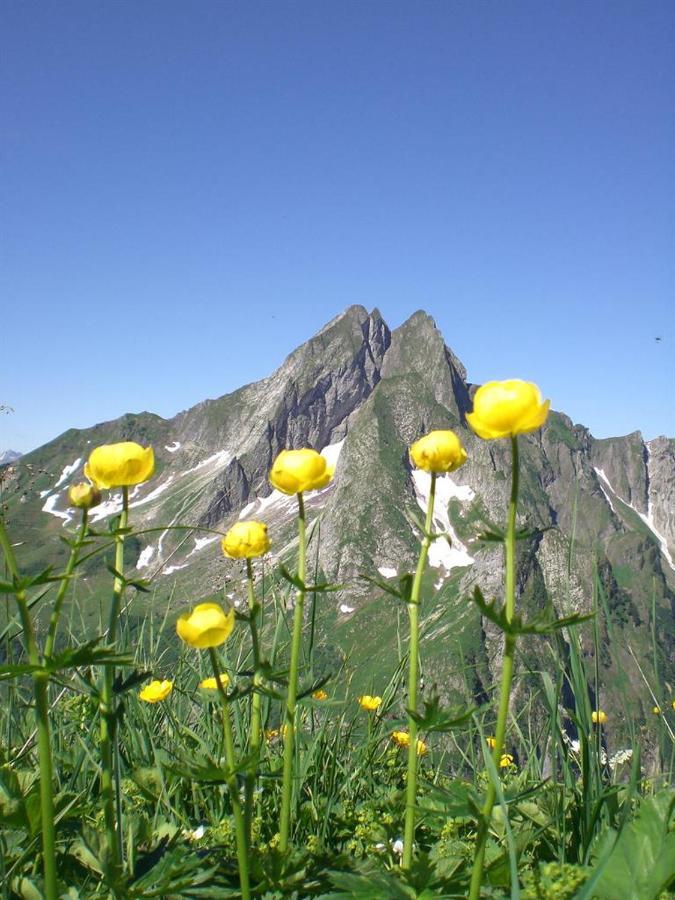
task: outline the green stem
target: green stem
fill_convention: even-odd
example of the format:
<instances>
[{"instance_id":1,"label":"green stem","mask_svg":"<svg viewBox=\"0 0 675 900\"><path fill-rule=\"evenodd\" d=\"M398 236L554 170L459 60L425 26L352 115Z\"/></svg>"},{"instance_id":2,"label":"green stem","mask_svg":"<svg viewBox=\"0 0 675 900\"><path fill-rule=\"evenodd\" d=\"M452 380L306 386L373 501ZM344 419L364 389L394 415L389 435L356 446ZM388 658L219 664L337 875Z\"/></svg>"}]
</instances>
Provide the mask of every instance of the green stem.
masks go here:
<instances>
[{"instance_id":1,"label":"green stem","mask_svg":"<svg viewBox=\"0 0 675 900\"><path fill-rule=\"evenodd\" d=\"M283 734L284 748L282 787L282 802L280 818L280 837L279 848L282 853L288 849L290 832L291 804L293 784L293 767L294 759L296 703L305 593L304 587L306 575L306 533L305 512L302 492L298 494L298 529L299 539L298 562L298 575L303 587L297 589L295 606L291 650L291 656L285 718L285 726Z\"/></svg>"},{"instance_id":2,"label":"green stem","mask_svg":"<svg viewBox=\"0 0 675 900\"><path fill-rule=\"evenodd\" d=\"M410 622L410 639L408 681L408 710L417 713L417 702L419 675L419 612L421 585L430 547L437 474L432 471L430 489L426 514L425 529L408 606ZM408 717L409 744L408 749L405 821L404 826L404 847L401 863L402 869L411 869L414 839L418 764L417 742L418 736L417 724L409 712Z\"/></svg>"},{"instance_id":3,"label":"green stem","mask_svg":"<svg viewBox=\"0 0 675 900\"><path fill-rule=\"evenodd\" d=\"M75 543L71 548L69 559L64 574L64 579L59 586L50 620L48 634L45 646L45 657L51 657L53 650L59 621L65 596L70 582L70 577L74 571L78 555L86 534L88 519L88 510L83 508L80 528Z\"/></svg>"},{"instance_id":4,"label":"green stem","mask_svg":"<svg viewBox=\"0 0 675 900\"><path fill-rule=\"evenodd\" d=\"M261 713L262 695L255 689L263 682L259 671L261 663L260 643L257 626L257 617L260 607L256 602L254 591L253 569L251 560L247 558L247 585L249 617L254 665L253 683L254 687L251 702L251 727L249 748L252 757L252 761L246 777L245 790L245 818L248 847L251 848L251 834L253 810L253 800L261 742L262 729L261 725L262 717Z\"/></svg>"},{"instance_id":5,"label":"green stem","mask_svg":"<svg viewBox=\"0 0 675 900\"><path fill-rule=\"evenodd\" d=\"M40 796L44 882L45 900L57 900L58 894L56 859L53 791L53 770L50 741L48 688L48 677L43 671L33 673L33 681L38 739L38 755L40 774ZM22 589L16 595L28 659L31 665L40 665L40 658L28 606L26 593ZM14 578L19 578L17 562L3 522L0 517L0 542L9 571Z\"/></svg>"},{"instance_id":6,"label":"green stem","mask_svg":"<svg viewBox=\"0 0 675 900\"><path fill-rule=\"evenodd\" d=\"M223 708L223 724L226 764L231 773L227 780L235 823L235 834L242 900L249 900L250 894L248 863L248 849L246 827L240 799L236 775L236 761L232 726L230 718L229 703L225 689L221 681L221 672L215 648L208 648L217 688L220 694Z\"/></svg>"},{"instance_id":7,"label":"green stem","mask_svg":"<svg viewBox=\"0 0 675 900\"><path fill-rule=\"evenodd\" d=\"M113 873L113 884L116 885L121 872L123 854L122 839L122 824L117 815L121 805L119 793L119 779L116 775L114 744L117 736L116 711L113 707L114 666L104 666L100 708L101 713L100 734L101 758L101 790L111 869ZM124 581L115 575L107 635L108 644L113 645L116 639L117 625L124 588ZM120 518L118 532L115 538L115 571L122 576L124 564L124 533L118 533L127 527L128 517L128 488L123 486L123 506Z\"/></svg>"},{"instance_id":8,"label":"green stem","mask_svg":"<svg viewBox=\"0 0 675 900\"><path fill-rule=\"evenodd\" d=\"M515 535L516 517L519 483L519 456L517 436L511 436L512 454L512 480L505 545L505 614L507 622L511 623L515 608ZM505 634L501 686L494 746L492 754L493 763L497 772L503 751L508 715L516 640L514 635ZM493 779L490 778L485 802L481 812L470 887L469 900L478 900L482 881L485 852L492 812L496 798L496 789Z\"/></svg>"}]
</instances>

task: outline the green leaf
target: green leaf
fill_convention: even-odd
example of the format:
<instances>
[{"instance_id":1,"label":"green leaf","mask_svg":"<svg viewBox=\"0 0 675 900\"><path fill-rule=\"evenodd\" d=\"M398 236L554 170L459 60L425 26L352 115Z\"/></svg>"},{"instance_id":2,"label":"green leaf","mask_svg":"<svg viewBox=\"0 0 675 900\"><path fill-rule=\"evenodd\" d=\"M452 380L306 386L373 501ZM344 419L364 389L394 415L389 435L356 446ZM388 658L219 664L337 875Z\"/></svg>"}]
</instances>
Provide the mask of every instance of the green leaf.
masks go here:
<instances>
[{"instance_id":1,"label":"green leaf","mask_svg":"<svg viewBox=\"0 0 675 900\"><path fill-rule=\"evenodd\" d=\"M483 616L498 626L503 632L514 636L526 634L542 635L554 632L564 628L576 625L593 618L594 613L584 615L576 614L556 620L554 610L550 605L543 609L530 620L526 622L515 612L510 622L506 616L505 606L499 605L496 599L490 603L486 602L480 588L476 587L471 597Z\"/></svg>"},{"instance_id":2,"label":"green leaf","mask_svg":"<svg viewBox=\"0 0 675 900\"><path fill-rule=\"evenodd\" d=\"M398 577L397 581L389 580L384 580L363 574L359 577L378 587L387 593L406 603L410 602L412 592L413 578L412 574L407 573Z\"/></svg>"},{"instance_id":3,"label":"green leaf","mask_svg":"<svg viewBox=\"0 0 675 900\"><path fill-rule=\"evenodd\" d=\"M45 667L41 665L21 664L4 664L0 666L0 680L9 680L31 674L38 671L45 671Z\"/></svg>"},{"instance_id":4,"label":"green leaf","mask_svg":"<svg viewBox=\"0 0 675 900\"><path fill-rule=\"evenodd\" d=\"M306 586L303 580L297 575L290 573L288 569L282 564L280 566L280 571L283 577L292 584L300 591L306 591Z\"/></svg>"},{"instance_id":5,"label":"green leaf","mask_svg":"<svg viewBox=\"0 0 675 900\"><path fill-rule=\"evenodd\" d=\"M82 666L100 665L131 666L135 663L130 654L121 653L113 646L98 646L104 637L100 636L83 645L72 648L68 648L55 656L45 659L45 667L51 672L72 668L78 668Z\"/></svg>"},{"instance_id":6,"label":"green leaf","mask_svg":"<svg viewBox=\"0 0 675 900\"><path fill-rule=\"evenodd\" d=\"M429 700L424 700L424 711L422 715L411 710L407 710L408 714L418 725L419 730L426 732L449 732L469 722L474 714L478 711L478 707L445 709L441 707L439 698L437 694L433 694Z\"/></svg>"}]
</instances>

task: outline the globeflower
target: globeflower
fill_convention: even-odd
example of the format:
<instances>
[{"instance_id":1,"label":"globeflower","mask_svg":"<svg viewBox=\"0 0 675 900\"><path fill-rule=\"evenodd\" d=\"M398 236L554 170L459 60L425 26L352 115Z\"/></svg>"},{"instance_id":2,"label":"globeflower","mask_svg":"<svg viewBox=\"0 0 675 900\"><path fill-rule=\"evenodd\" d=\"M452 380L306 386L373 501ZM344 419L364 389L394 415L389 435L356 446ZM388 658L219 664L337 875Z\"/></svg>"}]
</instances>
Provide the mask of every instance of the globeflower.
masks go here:
<instances>
[{"instance_id":1,"label":"globeflower","mask_svg":"<svg viewBox=\"0 0 675 900\"><path fill-rule=\"evenodd\" d=\"M296 494L325 487L332 479L334 472L323 456L313 449L305 448L297 450L284 450L279 453L270 472L269 479L274 488L288 495Z\"/></svg>"},{"instance_id":2,"label":"globeflower","mask_svg":"<svg viewBox=\"0 0 675 900\"><path fill-rule=\"evenodd\" d=\"M68 491L68 497L70 505L76 508L88 510L100 504L101 500L101 494L97 487L88 482L82 482L71 486Z\"/></svg>"},{"instance_id":3,"label":"globeflower","mask_svg":"<svg viewBox=\"0 0 675 900\"><path fill-rule=\"evenodd\" d=\"M145 702L154 704L163 700L170 694L173 688L173 682L169 680L153 680L140 691L138 695L141 700Z\"/></svg>"},{"instance_id":4,"label":"globeflower","mask_svg":"<svg viewBox=\"0 0 675 900\"><path fill-rule=\"evenodd\" d=\"M313 692L311 696L314 700L321 701L325 701L328 697L327 691L320 689Z\"/></svg>"},{"instance_id":5,"label":"globeflower","mask_svg":"<svg viewBox=\"0 0 675 900\"><path fill-rule=\"evenodd\" d=\"M210 692L218 690L218 684L215 677L207 677L197 684L199 689ZM227 673L223 672L219 676L220 685L225 689L228 687L230 680Z\"/></svg>"},{"instance_id":6,"label":"globeflower","mask_svg":"<svg viewBox=\"0 0 675 900\"><path fill-rule=\"evenodd\" d=\"M661 715L662 711L661 707L657 705L656 705L652 707L652 713L657 716Z\"/></svg>"},{"instance_id":7,"label":"globeflower","mask_svg":"<svg viewBox=\"0 0 675 900\"><path fill-rule=\"evenodd\" d=\"M473 412L466 416L468 424L479 437L489 440L515 436L519 434L535 431L543 425L547 418L550 401L542 401L540 390L535 384L517 379L488 382L479 388L474 397Z\"/></svg>"},{"instance_id":8,"label":"globeflower","mask_svg":"<svg viewBox=\"0 0 675 900\"><path fill-rule=\"evenodd\" d=\"M499 763L500 768L508 768L514 764L514 757L510 754L506 753L501 756Z\"/></svg>"},{"instance_id":9,"label":"globeflower","mask_svg":"<svg viewBox=\"0 0 675 900\"><path fill-rule=\"evenodd\" d=\"M466 462L467 455L457 435L452 430L433 430L415 442L410 448L409 452L410 458L415 467L431 473L442 473L454 471Z\"/></svg>"},{"instance_id":10,"label":"globeflower","mask_svg":"<svg viewBox=\"0 0 675 900\"><path fill-rule=\"evenodd\" d=\"M400 747L407 748L410 744L410 734L405 731L394 731L391 735L392 741ZM418 738L416 746L418 756L425 754L427 751L427 744Z\"/></svg>"},{"instance_id":11,"label":"globeflower","mask_svg":"<svg viewBox=\"0 0 675 900\"><path fill-rule=\"evenodd\" d=\"M220 605L214 602L208 602L197 605L191 613L182 615L177 619L176 630L179 637L190 646L199 649L213 648L225 642L233 630L235 618L234 608L226 614Z\"/></svg>"},{"instance_id":12,"label":"globeflower","mask_svg":"<svg viewBox=\"0 0 675 900\"><path fill-rule=\"evenodd\" d=\"M494 750L496 746L496 738L493 736L489 736L485 738L488 748Z\"/></svg>"},{"instance_id":13,"label":"globeflower","mask_svg":"<svg viewBox=\"0 0 675 900\"><path fill-rule=\"evenodd\" d=\"M371 712L377 710L383 700L380 696L363 695L358 698L358 702L361 708Z\"/></svg>"},{"instance_id":14,"label":"globeflower","mask_svg":"<svg viewBox=\"0 0 675 900\"><path fill-rule=\"evenodd\" d=\"M593 724L603 724L607 721L608 717L606 713L602 710L594 710L591 715L591 719Z\"/></svg>"},{"instance_id":15,"label":"globeflower","mask_svg":"<svg viewBox=\"0 0 675 900\"><path fill-rule=\"evenodd\" d=\"M222 539L221 546L224 555L232 559L244 558L249 559L264 555L270 548L270 540L267 533L267 525L257 521L241 521L236 523L230 528Z\"/></svg>"},{"instance_id":16,"label":"globeflower","mask_svg":"<svg viewBox=\"0 0 675 900\"><path fill-rule=\"evenodd\" d=\"M122 442L114 444L99 446L93 450L84 468L85 476L98 487L107 489L140 484L150 479L154 472L155 465L153 447L145 448L134 442Z\"/></svg>"}]
</instances>

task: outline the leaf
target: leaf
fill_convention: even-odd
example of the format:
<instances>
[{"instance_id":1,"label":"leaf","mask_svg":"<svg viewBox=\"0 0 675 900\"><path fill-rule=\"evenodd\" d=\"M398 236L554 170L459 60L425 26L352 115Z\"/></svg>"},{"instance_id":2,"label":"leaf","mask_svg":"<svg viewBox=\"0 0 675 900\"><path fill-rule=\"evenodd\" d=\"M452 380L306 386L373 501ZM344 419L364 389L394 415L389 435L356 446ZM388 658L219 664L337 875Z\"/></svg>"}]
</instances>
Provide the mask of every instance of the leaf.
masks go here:
<instances>
[{"instance_id":1,"label":"leaf","mask_svg":"<svg viewBox=\"0 0 675 900\"><path fill-rule=\"evenodd\" d=\"M280 566L280 571L283 577L292 584L300 591L306 591L306 586L303 580L297 575L292 574L282 563Z\"/></svg>"},{"instance_id":2,"label":"leaf","mask_svg":"<svg viewBox=\"0 0 675 900\"><path fill-rule=\"evenodd\" d=\"M552 606L548 606L542 610L529 621L525 622L519 614L515 613L510 622L507 618L504 604L500 606L495 598L490 604L486 602L480 588L476 587L471 597L483 616L498 626L503 632L514 636L526 634L534 634L541 635L554 632L570 626L576 625L593 618L594 613L584 615L576 614L556 620Z\"/></svg>"},{"instance_id":3,"label":"leaf","mask_svg":"<svg viewBox=\"0 0 675 900\"><path fill-rule=\"evenodd\" d=\"M411 710L407 710L408 714L418 725L419 730L426 732L435 732L440 733L449 732L471 720L474 713L478 711L478 707L446 709L442 708L437 694L433 694L429 700L424 700L424 711L422 715Z\"/></svg>"},{"instance_id":4,"label":"leaf","mask_svg":"<svg viewBox=\"0 0 675 900\"><path fill-rule=\"evenodd\" d=\"M97 646L104 638L100 636L83 645L73 648L68 648L55 656L45 659L45 668L51 672L71 668L78 668L82 666L101 665L130 666L134 664L132 655L121 653L113 646Z\"/></svg>"},{"instance_id":5,"label":"leaf","mask_svg":"<svg viewBox=\"0 0 675 900\"><path fill-rule=\"evenodd\" d=\"M41 665L21 664L4 664L0 666L0 680L8 680L30 674L39 671L45 671L45 667Z\"/></svg>"},{"instance_id":6,"label":"leaf","mask_svg":"<svg viewBox=\"0 0 675 900\"><path fill-rule=\"evenodd\" d=\"M397 577L398 587L395 586L396 582L390 580L387 581L364 574L360 574L362 579L371 583L387 593L406 603L410 602L412 592L413 578L412 574L407 573Z\"/></svg>"},{"instance_id":7,"label":"leaf","mask_svg":"<svg viewBox=\"0 0 675 900\"><path fill-rule=\"evenodd\" d=\"M601 875L592 888L592 896L601 900L654 900L675 884L675 831L670 830L675 806L675 797L669 789L643 801L635 818L618 834L610 828L598 848L598 856L602 857L613 842L613 848L605 864Z\"/></svg>"}]
</instances>

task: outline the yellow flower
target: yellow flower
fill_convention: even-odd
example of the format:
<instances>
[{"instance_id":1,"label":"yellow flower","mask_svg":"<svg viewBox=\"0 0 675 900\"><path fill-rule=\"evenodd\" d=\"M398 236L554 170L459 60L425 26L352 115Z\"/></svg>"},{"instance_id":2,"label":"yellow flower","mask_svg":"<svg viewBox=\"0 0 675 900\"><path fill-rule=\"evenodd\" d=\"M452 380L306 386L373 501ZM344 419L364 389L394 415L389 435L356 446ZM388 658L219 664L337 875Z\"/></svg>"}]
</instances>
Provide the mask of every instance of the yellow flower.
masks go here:
<instances>
[{"instance_id":1,"label":"yellow flower","mask_svg":"<svg viewBox=\"0 0 675 900\"><path fill-rule=\"evenodd\" d=\"M419 469L429 472L438 473L454 471L466 462L467 455L457 435L452 430L434 430L422 437L410 447L409 453L412 463Z\"/></svg>"},{"instance_id":2,"label":"yellow flower","mask_svg":"<svg viewBox=\"0 0 675 900\"><path fill-rule=\"evenodd\" d=\"M496 746L496 738L492 736L489 736L485 738L488 748L493 750Z\"/></svg>"},{"instance_id":3,"label":"yellow flower","mask_svg":"<svg viewBox=\"0 0 675 900\"><path fill-rule=\"evenodd\" d=\"M173 688L173 682L168 680L153 680L140 691L138 695L141 700L148 703L156 703L165 699L171 692Z\"/></svg>"},{"instance_id":4,"label":"yellow flower","mask_svg":"<svg viewBox=\"0 0 675 900\"><path fill-rule=\"evenodd\" d=\"M98 505L101 501L101 493L94 485L87 482L82 482L71 486L68 491L68 497L70 505L77 508L88 510Z\"/></svg>"},{"instance_id":5,"label":"yellow flower","mask_svg":"<svg viewBox=\"0 0 675 900\"><path fill-rule=\"evenodd\" d=\"M255 521L241 521L234 524L222 539L221 544L222 550L225 556L235 559L244 558L252 558L264 555L270 548L270 542L267 532L267 524Z\"/></svg>"},{"instance_id":6,"label":"yellow flower","mask_svg":"<svg viewBox=\"0 0 675 900\"><path fill-rule=\"evenodd\" d=\"M273 487L282 492L289 495L325 487L331 480L333 476L333 469L329 467L326 459L313 449L304 448L297 450L284 450L277 456L269 476L269 480Z\"/></svg>"},{"instance_id":7,"label":"yellow flower","mask_svg":"<svg viewBox=\"0 0 675 900\"><path fill-rule=\"evenodd\" d=\"M379 696L363 695L358 698L359 706L366 711L375 711L380 705L383 699Z\"/></svg>"},{"instance_id":8,"label":"yellow flower","mask_svg":"<svg viewBox=\"0 0 675 900\"><path fill-rule=\"evenodd\" d=\"M117 444L103 445L94 449L90 455L87 463L84 468L85 476L99 488L113 488L139 484L148 480L153 475L155 465L153 448L149 447L145 448L134 442L122 442Z\"/></svg>"},{"instance_id":9,"label":"yellow flower","mask_svg":"<svg viewBox=\"0 0 675 900\"><path fill-rule=\"evenodd\" d=\"M474 432L483 439L497 439L534 431L541 427L547 418L550 401L542 401L540 390L535 384L516 379L499 382L495 381L484 384L477 391L474 398L473 412L466 416L467 421Z\"/></svg>"},{"instance_id":10,"label":"yellow flower","mask_svg":"<svg viewBox=\"0 0 675 900\"><path fill-rule=\"evenodd\" d=\"M192 647L202 649L215 647L225 642L233 630L235 618L234 608L226 614L218 603L211 602L198 604L190 614L184 614L179 617L176 624L176 630L179 637Z\"/></svg>"},{"instance_id":11,"label":"yellow flower","mask_svg":"<svg viewBox=\"0 0 675 900\"><path fill-rule=\"evenodd\" d=\"M661 715L662 711L661 707L657 705L656 705L652 707L652 713L655 715Z\"/></svg>"},{"instance_id":12,"label":"yellow flower","mask_svg":"<svg viewBox=\"0 0 675 900\"><path fill-rule=\"evenodd\" d=\"M675 700L674 698L671 702L672 709L675 710Z\"/></svg>"},{"instance_id":13,"label":"yellow flower","mask_svg":"<svg viewBox=\"0 0 675 900\"><path fill-rule=\"evenodd\" d=\"M594 710L591 715L592 723L595 724L604 724L607 720L607 715L604 711L600 710Z\"/></svg>"},{"instance_id":14,"label":"yellow flower","mask_svg":"<svg viewBox=\"0 0 675 900\"><path fill-rule=\"evenodd\" d=\"M198 684L198 688L207 691L214 691L218 690L218 685L215 677L209 677L204 679ZM230 681L228 674L224 672L220 674L219 679L220 683L223 688L227 688Z\"/></svg>"},{"instance_id":15,"label":"yellow flower","mask_svg":"<svg viewBox=\"0 0 675 900\"><path fill-rule=\"evenodd\" d=\"M499 764L500 768L508 768L514 764L514 757L510 754L505 753L501 756Z\"/></svg>"},{"instance_id":16,"label":"yellow flower","mask_svg":"<svg viewBox=\"0 0 675 900\"><path fill-rule=\"evenodd\" d=\"M265 732L265 737L268 742L271 742L279 737L279 729L266 729Z\"/></svg>"},{"instance_id":17,"label":"yellow flower","mask_svg":"<svg viewBox=\"0 0 675 900\"><path fill-rule=\"evenodd\" d=\"M318 701L323 701L328 698L328 694L324 690L320 689L312 692L312 698Z\"/></svg>"},{"instance_id":18,"label":"yellow flower","mask_svg":"<svg viewBox=\"0 0 675 900\"><path fill-rule=\"evenodd\" d=\"M394 731L391 735L392 741L400 747L407 748L410 744L410 734L405 731ZM416 749L417 747L417 755L424 755L427 751L427 745L421 740L417 740Z\"/></svg>"}]
</instances>

